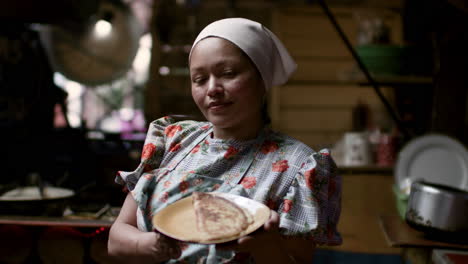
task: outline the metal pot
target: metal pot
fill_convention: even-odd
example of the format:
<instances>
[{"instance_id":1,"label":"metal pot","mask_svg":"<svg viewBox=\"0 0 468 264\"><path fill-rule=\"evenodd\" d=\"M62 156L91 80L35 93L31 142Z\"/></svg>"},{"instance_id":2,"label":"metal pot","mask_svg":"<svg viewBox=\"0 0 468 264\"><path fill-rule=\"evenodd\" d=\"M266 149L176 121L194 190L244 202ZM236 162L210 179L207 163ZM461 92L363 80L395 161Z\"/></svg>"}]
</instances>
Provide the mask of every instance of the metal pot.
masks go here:
<instances>
[{"instance_id":1,"label":"metal pot","mask_svg":"<svg viewBox=\"0 0 468 264\"><path fill-rule=\"evenodd\" d=\"M442 238L459 240L461 238L466 240L468 232L468 192L458 189L439 184L417 181L412 183L405 217L406 221L411 227L424 232L428 235Z\"/></svg>"},{"instance_id":2,"label":"metal pot","mask_svg":"<svg viewBox=\"0 0 468 264\"><path fill-rule=\"evenodd\" d=\"M45 187L44 190L45 196L40 195L38 187L30 186L26 187L19 187L5 193L0 197L0 214L7 215L21 215L44 216L61 216L69 200L75 196L75 192L69 189L54 187Z\"/></svg>"}]
</instances>

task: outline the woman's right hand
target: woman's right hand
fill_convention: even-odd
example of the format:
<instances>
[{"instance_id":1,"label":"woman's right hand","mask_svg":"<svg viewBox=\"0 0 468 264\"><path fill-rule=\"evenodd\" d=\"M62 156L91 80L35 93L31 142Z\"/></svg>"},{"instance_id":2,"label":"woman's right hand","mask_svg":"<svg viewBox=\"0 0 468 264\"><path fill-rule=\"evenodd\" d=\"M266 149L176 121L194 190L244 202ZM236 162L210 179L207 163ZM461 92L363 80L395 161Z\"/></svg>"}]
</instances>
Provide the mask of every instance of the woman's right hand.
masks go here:
<instances>
[{"instance_id":1,"label":"woman's right hand","mask_svg":"<svg viewBox=\"0 0 468 264\"><path fill-rule=\"evenodd\" d=\"M112 226L109 233L108 248L108 252L109 256L114 257L118 261L122 261L122 263L136 263L140 264L147 263L153 264L179 258L181 254L181 250L178 241L157 232L146 232L140 231L137 227L137 215L136 217L137 206L131 194L128 194L126 199L120 211L119 215Z\"/></svg>"},{"instance_id":2,"label":"woman's right hand","mask_svg":"<svg viewBox=\"0 0 468 264\"><path fill-rule=\"evenodd\" d=\"M149 263L157 263L179 258L181 254L181 250L179 245L177 241L162 234L157 232L143 232L138 238L136 244L136 251L137 255L141 257L145 261L152 261Z\"/></svg>"}]
</instances>

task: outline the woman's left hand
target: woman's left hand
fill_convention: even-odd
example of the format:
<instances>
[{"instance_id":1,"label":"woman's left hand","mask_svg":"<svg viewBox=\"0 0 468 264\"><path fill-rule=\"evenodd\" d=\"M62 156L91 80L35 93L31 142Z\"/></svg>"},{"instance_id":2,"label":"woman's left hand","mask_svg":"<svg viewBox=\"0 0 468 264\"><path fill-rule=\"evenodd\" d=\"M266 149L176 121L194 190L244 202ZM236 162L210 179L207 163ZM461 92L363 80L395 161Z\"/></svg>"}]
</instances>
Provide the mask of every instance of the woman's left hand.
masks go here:
<instances>
[{"instance_id":1,"label":"woman's left hand","mask_svg":"<svg viewBox=\"0 0 468 264\"><path fill-rule=\"evenodd\" d=\"M222 250L232 250L242 252L248 252L255 258L257 262L262 263L258 260L267 258L273 260L279 261L278 263L284 263L284 256L288 261L290 260L283 245L283 240L281 235L279 232L279 214L271 209L270 213L270 217L263 226L263 228L256 231L235 241L219 244L217 245L217 249ZM273 261L269 263L277 263Z\"/></svg>"}]
</instances>

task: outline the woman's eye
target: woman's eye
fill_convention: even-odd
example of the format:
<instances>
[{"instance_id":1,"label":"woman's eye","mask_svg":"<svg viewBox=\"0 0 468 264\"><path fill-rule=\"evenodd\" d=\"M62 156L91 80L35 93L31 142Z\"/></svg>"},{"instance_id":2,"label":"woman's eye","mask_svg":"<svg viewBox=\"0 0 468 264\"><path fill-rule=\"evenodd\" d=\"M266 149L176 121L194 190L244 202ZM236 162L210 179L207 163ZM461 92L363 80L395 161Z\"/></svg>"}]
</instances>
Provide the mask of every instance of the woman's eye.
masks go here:
<instances>
[{"instance_id":1,"label":"woman's eye","mask_svg":"<svg viewBox=\"0 0 468 264\"><path fill-rule=\"evenodd\" d=\"M229 77L235 76L235 72L232 70L225 70L227 71L223 71L223 75Z\"/></svg>"},{"instance_id":2,"label":"woman's eye","mask_svg":"<svg viewBox=\"0 0 468 264\"><path fill-rule=\"evenodd\" d=\"M194 77L196 78L192 78L192 83L198 84L202 84L204 82L205 78L203 77Z\"/></svg>"}]
</instances>

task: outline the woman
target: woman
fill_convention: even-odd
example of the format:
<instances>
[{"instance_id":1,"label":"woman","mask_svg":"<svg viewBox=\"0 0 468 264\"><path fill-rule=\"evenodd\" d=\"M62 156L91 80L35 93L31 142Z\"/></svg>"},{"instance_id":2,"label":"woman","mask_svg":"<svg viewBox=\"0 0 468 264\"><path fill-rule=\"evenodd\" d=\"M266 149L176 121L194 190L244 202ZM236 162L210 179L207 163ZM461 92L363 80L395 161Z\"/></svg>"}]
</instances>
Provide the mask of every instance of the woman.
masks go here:
<instances>
[{"instance_id":1,"label":"woman","mask_svg":"<svg viewBox=\"0 0 468 264\"><path fill-rule=\"evenodd\" d=\"M297 66L274 34L257 22L240 18L230 18L214 22L206 27L195 40L189 58L192 97L208 122L182 121L177 123L169 117L159 119L150 124L140 166L133 172L119 172L116 181L126 185L130 191L119 215L110 231L109 240L109 254L138 262L201 263L311 263L315 244L338 245L342 240L336 229L340 211L341 181L328 151L315 152L303 143L269 128L265 103L266 93L272 86L284 84ZM261 229L236 241L217 246L181 243L153 231L151 220L153 215L166 206L196 191L216 191L242 195L266 204L271 208L271 217Z\"/></svg>"}]
</instances>

